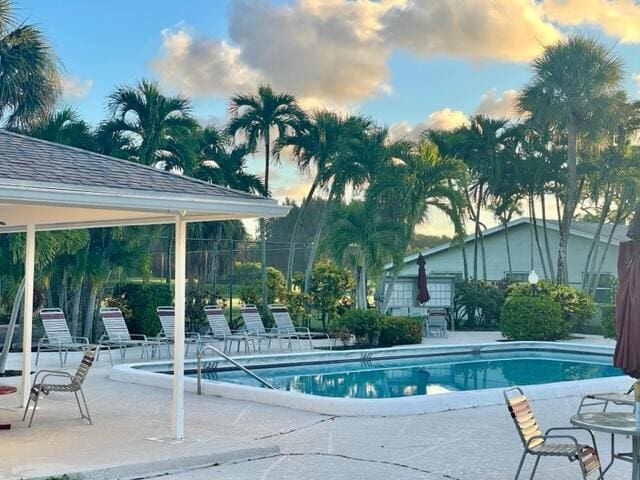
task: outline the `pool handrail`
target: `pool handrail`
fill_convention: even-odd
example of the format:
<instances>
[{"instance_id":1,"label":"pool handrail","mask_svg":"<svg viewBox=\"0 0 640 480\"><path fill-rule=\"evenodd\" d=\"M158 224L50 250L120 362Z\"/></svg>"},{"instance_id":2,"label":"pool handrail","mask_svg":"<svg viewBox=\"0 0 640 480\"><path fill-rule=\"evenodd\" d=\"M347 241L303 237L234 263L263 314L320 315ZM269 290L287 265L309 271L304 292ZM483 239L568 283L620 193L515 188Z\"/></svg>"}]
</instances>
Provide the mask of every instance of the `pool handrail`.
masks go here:
<instances>
[{"instance_id":1,"label":"pool handrail","mask_svg":"<svg viewBox=\"0 0 640 480\"><path fill-rule=\"evenodd\" d=\"M204 352L210 350L219 355L261 383L261 384L270 389L275 390L275 387L268 382L245 367L212 345L207 345L198 351L197 358L197 394L202 395L202 361Z\"/></svg>"}]
</instances>

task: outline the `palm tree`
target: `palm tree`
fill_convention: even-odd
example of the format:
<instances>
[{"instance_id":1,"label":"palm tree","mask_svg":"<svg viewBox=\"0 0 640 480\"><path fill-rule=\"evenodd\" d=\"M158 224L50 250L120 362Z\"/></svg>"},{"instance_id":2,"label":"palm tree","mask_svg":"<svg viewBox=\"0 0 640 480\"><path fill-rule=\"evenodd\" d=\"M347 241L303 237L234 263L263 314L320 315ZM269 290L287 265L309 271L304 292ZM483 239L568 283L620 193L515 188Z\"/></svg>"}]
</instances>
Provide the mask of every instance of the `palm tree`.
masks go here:
<instances>
[{"instance_id":1,"label":"palm tree","mask_svg":"<svg viewBox=\"0 0 640 480\"><path fill-rule=\"evenodd\" d=\"M523 114L530 115L534 122L561 130L567 136L567 178L564 199L557 266L557 281L567 283L567 250L570 228L577 204L577 152L579 139L587 133L605 130L611 125L616 125L623 106L619 95L623 74L623 61L610 50L593 39L579 36L572 36L546 48L543 53L532 62L534 77L518 98L518 108Z\"/></svg>"},{"instance_id":2,"label":"palm tree","mask_svg":"<svg viewBox=\"0 0 640 480\"><path fill-rule=\"evenodd\" d=\"M488 183L491 178L502 177L502 162L499 157L503 148L502 141L507 130L508 119L493 119L479 114L470 118L470 125L461 127L457 130L456 135L459 143L455 150L457 156L464 160L472 174L469 191L465 192L469 217L474 223L474 244L473 275L474 279L478 279L478 250L480 246L483 271L483 276L486 280L487 265L484 244L484 236L482 230L481 213L482 207L487 205L490 195L488 188Z\"/></svg>"},{"instance_id":3,"label":"palm tree","mask_svg":"<svg viewBox=\"0 0 640 480\"><path fill-rule=\"evenodd\" d=\"M187 175L194 169L197 155L197 123L191 115L192 108L189 100L181 96L167 97L161 92L157 83L142 79L135 87L121 86L108 96L108 107L111 117L101 128L105 135L112 134L124 136L130 140L129 159L145 165L160 166L167 170L180 169Z\"/></svg>"},{"instance_id":4,"label":"palm tree","mask_svg":"<svg viewBox=\"0 0 640 480\"><path fill-rule=\"evenodd\" d=\"M342 205L333 212L327 243L328 249L336 260L352 266L354 278L356 285L356 308L363 309L368 308L367 295L367 281L370 276L380 271L385 261L389 258L390 254L398 248L401 242L397 227L397 222L382 222L376 211L371 211L366 203L362 201L354 201L347 205Z\"/></svg>"},{"instance_id":5,"label":"palm tree","mask_svg":"<svg viewBox=\"0 0 640 480\"><path fill-rule=\"evenodd\" d=\"M388 223L397 222L396 231L398 244L390 253L396 268L385 292L382 312L387 311L397 276L398 271L417 225L426 221L433 210L440 210L451 220L458 235L462 230L462 213L464 209L465 201L459 189L466 184L467 170L465 165L460 159L441 156L436 145L428 141L422 140L416 145L406 144L403 149L399 149L393 162L386 164L379 170L367 192L367 203L375 205L381 218L386 218Z\"/></svg>"},{"instance_id":6,"label":"palm tree","mask_svg":"<svg viewBox=\"0 0 640 480\"><path fill-rule=\"evenodd\" d=\"M272 142L284 137L293 130L300 128L305 119L305 114L297 104L294 96L286 93L275 93L269 85L263 85L258 88L257 94L253 95L242 94L233 96L229 106L229 111L232 117L227 126L227 132L234 137L238 134L244 134L249 149L254 150L262 138L264 147L265 163L264 181L265 195L269 196L269 172L271 157ZM266 242L265 220L260 218L261 265L263 289L263 304L268 305Z\"/></svg>"},{"instance_id":7,"label":"palm tree","mask_svg":"<svg viewBox=\"0 0 640 480\"><path fill-rule=\"evenodd\" d=\"M22 129L21 133L52 142L68 145L88 150L95 150L95 141L91 127L88 123L81 118L77 111L69 107L66 107L58 111L48 114L40 121L30 128Z\"/></svg>"},{"instance_id":8,"label":"palm tree","mask_svg":"<svg viewBox=\"0 0 640 480\"><path fill-rule=\"evenodd\" d=\"M309 120L302 129L281 139L276 145L276 155L285 147L291 147L294 159L297 163L298 168L302 173L307 174L315 168L315 174L308 192L298 212L291 235L286 275L287 287L291 289L295 256L295 244L300 226L314 195L319 188L325 188L330 178L327 174L331 166L336 160L337 156L344 153L345 135L348 131L348 125L353 119L343 117L333 112L326 110L319 110L312 113Z\"/></svg>"},{"instance_id":9,"label":"palm tree","mask_svg":"<svg viewBox=\"0 0 640 480\"><path fill-rule=\"evenodd\" d=\"M34 25L18 22L15 17L12 0L0 0L0 121L5 120L9 126L25 126L39 120L51 111L60 95L60 84L56 67L56 59L48 43L39 29Z\"/></svg>"}]
</instances>

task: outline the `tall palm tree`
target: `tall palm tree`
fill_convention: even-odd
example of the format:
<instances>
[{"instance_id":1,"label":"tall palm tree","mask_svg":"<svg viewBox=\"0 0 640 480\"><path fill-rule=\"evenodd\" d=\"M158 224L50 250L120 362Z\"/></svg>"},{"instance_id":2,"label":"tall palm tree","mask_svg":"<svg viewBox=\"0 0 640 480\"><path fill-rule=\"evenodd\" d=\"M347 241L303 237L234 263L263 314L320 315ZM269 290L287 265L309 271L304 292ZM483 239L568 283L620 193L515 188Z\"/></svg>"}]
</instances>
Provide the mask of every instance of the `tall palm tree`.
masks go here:
<instances>
[{"instance_id":1,"label":"tall palm tree","mask_svg":"<svg viewBox=\"0 0 640 480\"><path fill-rule=\"evenodd\" d=\"M5 120L9 126L25 126L37 121L52 110L60 92L60 84L56 66L57 61L47 41L41 31L35 26L17 21L14 12L13 2L9 0L0 0L0 121Z\"/></svg>"},{"instance_id":2,"label":"tall palm tree","mask_svg":"<svg viewBox=\"0 0 640 480\"><path fill-rule=\"evenodd\" d=\"M367 203L374 206L381 218L386 218L388 223L394 221L398 224L395 229L399 244L390 252L394 265L401 266L403 257L408 247L417 225L426 221L433 210L440 210L453 222L456 232L460 233L462 229L462 219L465 202L460 190L467 183L467 169L464 163L456 158L441 156L436 145L424 140L415 145L408 144L398 151L394 161L383 166L377 174L367 192ZM397 276L397 268L386 288L382 309L384 313L388 308Z\"/></svg>"},{"instance_id":3,"label":"tall palm tree","mask_svg":"<svg viewBox=\"0 0 640 480\"><path fill-rule=\"evenodd\" d=\"M294 96L286 93L275 93L269 85L263 85L258 88L257 94L243 94L232 96L229 107L229 111L232 117L227 126L228 133L233 136L242 133L245 137L246 143L251 150L256 148L259 141L263 141L265 160L264 185L265 195L269 195L269 171L271 159L272 142L284 137L293 130L300 128L305 119L305 114L297 104ZM268 305L266 242L265 220L260 218L261 266L263 289L263 304Z\"/></svg>"},{"instance_id":4,"label":"tall palm tree","mask_svg":"<svg viewBox=\"0 0 640 480\"><path fill-rule=\"evenodd\" d=\"M306 174L315 169L315 174L309 189L298 212L291 235L290 241L286 275L287 287L291 289L295 256L295 244L300 226L315 193L320 189L325 188L330 180L328 172L337 157L345 152L346 135L349 130L348 125L353 119L341 116L328 110L317 110L311 114L308 122L298 131L281 139L276 145L276 155L285 147L291 147L293 156L301 173Z\"/></svg>"},{"instance_id":5,"label":"tall palm tree","mask_svg":"<svg viewBox=\"0 0 640 480\"><path fill-rule=\"evenodd\" d=\"M121 86L108 96L108 107L111 117L100 129L104 132L124 136L131 141L129 159L145 165L161 166L167 170L180 169L187 174L191 173L195 165L197 156L197 123L191 115L192 109L190 101L184 97L176 96L170 97L163 94L157 83L143 79L135 86Z\"/></svg>"},{"instance_id":6,"label":"tall palm tree","mask_svg":"<svg viewBox=\"0 0 640 480\"><path fill-rule=\"evenodd\" d=\"M578 142L586 133L605 130L611 125L616 125L623 108L619 94L623 77L623 61L608 48L594 39L578 36L570 37L546 48L543 53L532 62L534 77L518 98L518 108L523 114L530 115L533 121L545 126L557 128L566 133L567 143L567 177L562 218L560 226L560 238L557 265L557 281L567 283L567 251L570 228L577 204L577 184Z\"/></svg>"}]
</instances>

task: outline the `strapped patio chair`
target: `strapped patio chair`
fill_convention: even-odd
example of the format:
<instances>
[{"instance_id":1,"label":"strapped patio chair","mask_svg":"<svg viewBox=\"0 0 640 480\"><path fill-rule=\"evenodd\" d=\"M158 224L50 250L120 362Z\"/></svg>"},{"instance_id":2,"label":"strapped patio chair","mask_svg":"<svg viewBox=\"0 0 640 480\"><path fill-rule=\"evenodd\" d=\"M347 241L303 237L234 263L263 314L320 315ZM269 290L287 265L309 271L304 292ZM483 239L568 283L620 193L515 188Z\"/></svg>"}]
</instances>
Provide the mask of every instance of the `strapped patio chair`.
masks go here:
<instances>
[{"instance_id":1,"label":"strapped patio chair","mask_svg":"<svg viewBox=\"0 0 640 480\"><path fill-rule=\"evenodd\" d=\"M325 339L329 341L329 347L331 350L331 338L327 333L311 331L306 327L297 327L294 325L288 310L286 306L277 304L271 304L269 308L274 318L276 325L277 333L298 335L300 338L308 340L311 349L313 349L313 345L312 340L317 339Z\"/></svg>"},{"instance_id":2,"label":"strapped patio chair","mask_svg":"<svg viewBox=\"0 0 640 480\"><path fill-rule=\"evenodd\" d=\"M584 407L597 406L603 405L602 412L606 411L610 403L620 406L623 405L632 407L635 412L635 405L636 407L635 397L633 393L634 389L633 384L630 389L625 393L604 393L590 394L583 396L577 412L579 415Z\"/></svg>"},{"instance_id":3,"label":"strapped patio chair","mask_svg":"<svg viewBox=\"0 0 640 480\"><path fill-rule=\"evenodd\" d=\"M267 341L267 348L270 348L272 340L277 339L279 343L280 349L282 349L282 340L288 340L288 348L292 349L292 340L297 340L301 349L300 338L297 334L291 333L280 333L275 329L266 330L263 323L257 308L255 305L245 305L239 308L244 322L245 330L249 336L254 337L258 342L258 350L261 350L262 341Z\"/></svg>"},{"instance_id":4,"label":"strapped patio chair","mask_svg":"<svg viewBox=\"0 0 640 480\"><path fill-rule=\"evenodd\" d=\"M447 329L447 314L445 308L437 307L430 307L428 311L427 322L427 336L441 336L447 338L448 334Z\"/></svg>"},{"instance_id":5,"label":"strapped patio chair","mask_svg":"<svg viewBox=\"0 0 640 480\"><path fill-rule=\"evenodd\" d=\"M58 351L60 359L60 367L62 368L66 362L69 351L85 351L90 347L88 338L82 337L72 336L66 322L64 312L58 308L44 308L40 310L40 315L46 335L38 341L36 358L35 363L37 366L39 359L40 351Z\"/></svg>"},{"instance_id":6,"label":"strapped patio chair","mask_svg":"<svg viewBox=\"0 0 640 480\"><path fill-rule=\"evenodd\" d=\"M521 388L513 387L504 390L504 397L510 413L524 447L524 451L516 473L515 480L519 478L526 456L531 455L536 458L530 479L534 478L540 459L544 456L567 457L571 462L578 461L583 479L587 479L594 472L599 475L595 478L599 480L604 478L593 433L588 429L577 427L560 427L548 429L543 435L530 407L529 403ZM572 431L589 433L593 446L578 443L576 437L567 433L557 434L553 432L570 432Z\"/></svg>"},{"instance_id":7,"label":"strapped patio chair","mask_svg":"<svg viewBox=\"0 0 640 480\"><path fill-rule=\"evenodd\" d=\"M92 420L90 416L82 386L98 352L100 347L96 347L86 351L78 368L74 375L62 370L41 370L36 372L28 401L23 414L23 422L27 414L32 401L33 403L33 409L29 421L28 427L31 427L38 403L41 395L48 395L53 392L73 393L82 418L85 419L92 425ZM68 383L47 383L49 378L56 378L69 379Z\"/></svg>"},{"instance_id":8,"label":"strapped patio chair","mask_svg":"<svg viewBox=\"0 0 640 480\"><path fill-rule=\"evenodd\" d=\"M158 334L156 338L161 341L165 341L168 343L173 343L175 336L175 308L172 306L161 306L157 308L157 313L163 330ZM190 345L194 344L197 350L201 340L200 334L196 332L185 332L185 355L189 354Z\"/></svg>"},{"instance_id":9,"label":"strapped patio chair","mask_svg":"<svg viewBox=\"0 0 640 480\"><path fill-rule=\"evenodd\" d=\"M105 328L105 332L99 340L99 345L108 347L109 355L113 366L113 360L111 356L111 347L119 348L121 361L125 361L127 347L133 347L137 346L141 347L141 360L145 357L149 360L154 356L162 346L166 347L170 357L169 347L167 343L154 339L149 339L146 335L138 334L130 334L128 327L121 311L119 308L102 308L100 311L100 317ZM150 356L148 349L152 349Z\"/></svg>"},{"instance_id":10,"label":"strapped patio chair","mask_svg":"<svg viewBox=\"0 0 640 480\"><path fill-rule=\"evenodd\" d=\"M230 329L223 311L219 306L205 306L204 309L210 328L208 333L203 340L205 341L210 338L214 340L224 342L223 352L227 352L227 344L230 351L235 341L237 344L237 350L239 353L241 344L244 344L246 354L250 353L249 342L253 345L255 349L254 339L249 337L246 331L240 330L234 331Z\"/></svg>"}]
</instances>

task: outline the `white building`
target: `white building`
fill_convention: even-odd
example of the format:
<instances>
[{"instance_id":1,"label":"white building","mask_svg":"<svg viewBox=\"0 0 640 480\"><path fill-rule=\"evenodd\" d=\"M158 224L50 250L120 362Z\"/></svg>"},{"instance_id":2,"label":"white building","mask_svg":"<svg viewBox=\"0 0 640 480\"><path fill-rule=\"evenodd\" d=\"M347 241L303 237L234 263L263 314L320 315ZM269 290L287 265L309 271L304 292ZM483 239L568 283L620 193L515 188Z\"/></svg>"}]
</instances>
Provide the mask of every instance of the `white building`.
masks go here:
<instances>
[{"instance_id":1,"label":"white building","mask_svg":"<svg viewBox=\"0 0 640 480\"><path fill-rule=\"evenodd\" d=\"M400 272L392 293L390 308L397 311L416 306L418 266L416 262L420 252L425 258L430 296L429 306L451 306L455 279L463 279L464 269L462 246L446 243L405 257L403 267ZM517 281L526 281L532 267L542 280L551 274L541 260L532 223L529 218L520 218L507 223L512 269L511 277ZM486 277L483 268L480 242L478 242L478 278L494 282L505 279L510 276L506 248L505 228L501 225L484 231L484 246L486 254ZM573 221L568 248L568 268L569 284L579 288L582 284L585 273L585 263L598 224ZM612 225L605 224L594 252L600 262L611 234L611 242L605 256L596 297L605 298L613 277L617 277L616 268L619 243L628 240L626 236L627 225L620 225L614 230ZM554 264L554 272L559 240L558 221L547 220L547 237ZM474 235L465 237L464 246L466 253L469 277L473 276L474 250ZM542 222L537 220L538 239L546 260L546 249ZM384 267L387 272L391 271L393 264Z\"/></svg>"}]
</instances>

